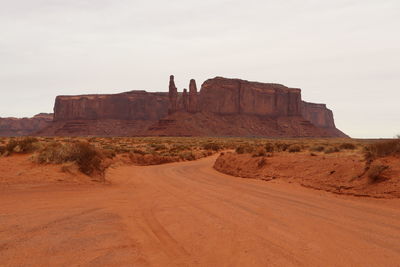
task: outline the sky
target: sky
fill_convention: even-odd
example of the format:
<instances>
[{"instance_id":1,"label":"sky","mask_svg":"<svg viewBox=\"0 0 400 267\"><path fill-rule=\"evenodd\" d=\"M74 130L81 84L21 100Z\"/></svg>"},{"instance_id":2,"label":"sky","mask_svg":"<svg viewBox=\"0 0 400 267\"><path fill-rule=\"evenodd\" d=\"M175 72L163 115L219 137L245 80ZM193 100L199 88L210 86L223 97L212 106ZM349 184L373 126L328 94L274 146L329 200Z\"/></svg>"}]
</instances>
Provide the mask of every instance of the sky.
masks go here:
<instances>
[{"instance_id":1,"label":"sky","mask_svg":"<svg viewBox=\"0 0 400 267\"><path fill-rule=\"evenodd\" d=\"M303 100L326 104L333 111L337 127L352 137L359 138L391 138L400 133L400 0L246 0L168 0L118 0L0 0L0 117L29 117L41 112L52 112L55 96L60 95L103 93L117 93L131 90L168 91L169 74L174 74L178 89L188 88L190 78L196 79L199 87L206 79L218 76L264 82L280 83L290 87L301 88Z\"/></svg>"}]
</instances>

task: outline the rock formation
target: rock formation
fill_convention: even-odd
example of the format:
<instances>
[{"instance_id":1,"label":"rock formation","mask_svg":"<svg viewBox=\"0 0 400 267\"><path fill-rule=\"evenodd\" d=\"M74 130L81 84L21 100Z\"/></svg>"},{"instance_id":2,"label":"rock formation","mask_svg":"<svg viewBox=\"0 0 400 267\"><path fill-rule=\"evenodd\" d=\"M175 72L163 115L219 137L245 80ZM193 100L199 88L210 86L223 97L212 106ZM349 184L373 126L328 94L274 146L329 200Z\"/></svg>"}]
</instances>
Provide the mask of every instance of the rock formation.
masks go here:
<instances>
[{"instance_id":1,"label":"rock formation","mask_svg":"<svg viewBox=\"0 0 400 267\"><path fill-rule=\"evenodd\" d=\"M297 88L291 88L278 84L253 82L237 79L230 79L218 77L204 81L199 94L194 80L190 80L189 107L179 105L174 111L170 110L169 116L160 120L159 124L150 128L148 134L157 135L181 135L185 136L198 135L229 136L259 136L282 137L345 137L347 136L335 127L332 111L326 108L325 104L315 104L302 101L301 96L301 90ZM170 90L170 100L174 96L178 96L178 104L181 97L186 98L186 92L181 96L174 90Z\"/></svg>"},{"instance_id":2,"label":"rock formation","mask_svg":"<svg viewBox=\"0 0 400 267\"><path fill-rule=\"evenodd\" d=\"M302 101L301 109L301 113L304 118L311 122L318 127L325 128L335 128L335 125L333 116L333 112L329 109L327 108L325 104L318 104Z\"/></svg>"},{"instance_id":3,"label":"rock formation","mask_svg":"<svg viewBox=\"0 0 400 267\"><path fill-rule=\"evenodd\" d=\"M198 92L195 80L190 80L189 91L185 89L179 93L174 80L174 76L170 75L168 93L151 93L144 91L132 91L118 94L102 95L58 96L55 103L54 112L54 123L42 130L40 126L38 134L43 135L82 135L117 136L153 135L160 136L249 136L282 137L343 137L347 136L335 128L332 111L326 108L325 104L316 104L302 101L300 89L287 87L279 84L253 82L237 79L230 79L218 77L205 81Z\"/></svg>"},{"instance_id":4,"label":"rock formation","mask_svg":"<svg viewBox=\"0 0 400 267\"><path fill-rule=\"evenodd\" d=\"M192 79L190 80L189 91L189 105L188 112L189 112L193 113L198 111L198 102L197 100L198 96L197 87L196 83L194 79Z\"/></svg>"},{"instance_id":5,"label":"rock formation","mask_svg":"<svg viewBox=\"0 0 400 267\"><path fill-rule=\"evenodd\" d=\"M53 114L41 113L31 118L0 118L0 136L21 136L32 135L41 130L49 126L53 119Z\"/></svg>"},{"instance_id":6,"label":"rock formation","mask_svg":"<svg viewBox=\"0 0 400 267\"><path fill-rule=\"evenodd\" d=\"M177 89L174 82L174 76L172 75L170 76L169 89L169 104L168 113L171 114L177 111L178 109L178 94Z\"/></svg>"},{"instance_id":7,"label":"rock formation","mask_svg":"<svg viewBox=\"0 0 400 267\"><path fill-rule=\"evenodd\" d=\"M54 120L57 121L80 120L105 120L109 119L120 120L157 120L167 115L167 113L169 102L167 93L151 93L144 91L133 91L118 94L102 95L63 96L57 96L54 108Z\"/></svg>"},{"instance_id":8,"label":"rock formation","mask_svg":"<svg viewBox=\"0 0 400 267\"><path fill-rule=\"evenodd\" d=\"M229 79L218 77L206 81L202 86L200 93L200 107L202 111L207 111L219 114L240 114L266 116L301 116L301 90L290 88L277 84L273 84L252 82L236 79Z\"/></svg>"}]
</instances>

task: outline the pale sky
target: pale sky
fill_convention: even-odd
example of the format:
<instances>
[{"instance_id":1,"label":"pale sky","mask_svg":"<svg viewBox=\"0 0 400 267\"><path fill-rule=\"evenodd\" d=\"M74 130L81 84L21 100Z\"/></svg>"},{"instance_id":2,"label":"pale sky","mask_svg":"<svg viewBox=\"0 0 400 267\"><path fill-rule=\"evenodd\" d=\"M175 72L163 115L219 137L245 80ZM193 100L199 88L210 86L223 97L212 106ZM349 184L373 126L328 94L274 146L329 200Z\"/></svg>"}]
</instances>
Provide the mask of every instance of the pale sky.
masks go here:
<instances>
[{"instance_id":1,"label":"pale sky","mask_svg":"<svg viewBox=\"0 0 400 267\"><path fill-rule=\"evenodd\" d=\"M52 112L55 96L60 95L97 93L115 93L131 90L168 91L169 75L174 73L179 90L188 87L190 78L196 79L199 88L206 79L218 76L264 82L280 83L290 87L302 88L302 100L326 104L333 110L337 127L353 137L392 137L400 133L400 0L276 0L201 0L140 1L136 0L0 0L0 117L29 117L40 112Z\"/></svg>"}]
</instances>

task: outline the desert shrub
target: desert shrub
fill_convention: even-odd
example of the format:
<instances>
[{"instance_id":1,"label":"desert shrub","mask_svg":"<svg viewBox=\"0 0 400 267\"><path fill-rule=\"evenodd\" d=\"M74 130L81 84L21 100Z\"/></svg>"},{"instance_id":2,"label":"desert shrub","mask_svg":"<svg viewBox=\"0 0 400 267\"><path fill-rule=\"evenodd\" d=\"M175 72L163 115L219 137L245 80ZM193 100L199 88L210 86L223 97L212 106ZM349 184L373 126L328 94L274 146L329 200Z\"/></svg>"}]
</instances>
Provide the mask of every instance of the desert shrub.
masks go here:
<instances>
[{"instance_id":1,"label":"desert shrub","mask_svg":"<svg viewBox=\"0 0 400 267\"><path fill-rule=\"evenodd\" d=\"M369 169L367 173L369 183L375 183L382 179L382 174L387 168L388 170L388 166L384 165L376 164L377 165L372 165Z\"/></svg>"},{"instance_id":2,"label":"desert shrub","mask_svg":"<svg viewBox=\"0 0 400 267\"><path fill-rule=\"evenodd\" d=\"M252 153L254 151L254 147L251 146L247 144L245 145L240 145L235 149L236 153L241 154L248 153Z\"/></svg>"},{"instance_id":3,"label":"desert shrub","mask_svg":"<svg viewBox=\"0 0 400 267\"><path fill-rule=\"evenodd\" d=\"M6 146L6 152L9 154L13 153L15 148L16 148L18 144L16 140L15 139L11 139L11 141L10 139Z\"/></svg>"},{"instance_id":4,"label":"desert shrub","mask_svg":"<svg viewBox=\"0 0 400 267\"><path fill-rule=\"evenodd\" d=\"M98 172L102 174L104 170L101 165L103 157L100 151L99 151L94 147L88 143L84 142L80 142L75 144L71 148L71 154L72 158L78 165L81 172L88 175L92 175L93 173Z\"/></svg>"},{"instance_id":5,"label":"desert shrub","mask_svg":"<svg viewBox=\"0 0 400 267\"><path fill-rule=\"evenodd\" d=\"M280 152L285 151L290 147L290 145L286 143L276 143L275 148L276 146L276 150Z\"/></svg>"},{"instance_id":6,"label":"desert shrub","mask_svg":"<svg viewBox=\"0 0 400 267\"><path fill-rule=\"evenodd\" d=\"M196 159L195 155L190 151L185 151L187 152L184 152L180 154L179 153L179 157L183 160L191 161Z\"/></svg>"},{"instance_id":7,"label":"desert shrub","mask_svg":"<svg viewBox=\"0 0 400 267\"><path fill-rule=\"evenodd\" d=\"M267 153L264 147L259 147L254 151L253 152L252 156L255 157L264 157L268 154Z\"/></svg>"},{"instance_id":8,"label":"desert shrub","mask_svg":"<svg viewBox=\"0 0 400 267\"><path fill-rule=\"evenodd\" d=\"M33 160L39 163L50 163L59 164L69 162L75 162L78 166L81 172L87 175L99 174L103 175L105 169L102 165L102 161L104 157L101 151L100 151L90 144L85 142L80 142L68 144L64 144L55 142L53 142L43 147L33 158Z\"/></svg>"},{"instance_id":9,"label":"desert shrub","mask_svg":"<svg viewBox=\"0 0 400 267\"><path fill-rule=\"evenodd\" d=\"M327 147L329 148L325 149L325 154L328 154L340 152L339 148L334 146L330 146L332 147Z\"/></svg>"},{"instance_id":10,"label":"desert shrub","mask_svg":"<svg viewBox=\"0 0 400 267\"><path fill-rule=\"evenodd\" d=\"M172 148L169 150L172 152L178 152L188 150L190 150L190 147L188 145L182 144L174 144Z\"/></svg>"},{"instance_id":11,"label":"desert shrub","mask_svg":"<svg viewBox=\"0 0 400 267\"><path fill-rule=\"evenodd\" d=\"M71 155L70 148L69 146L61 143L56 142L52 142L48 144L47 144L41 149L38 152L33 158L37 163L44 164L50 163L59 164L71 161L73 160Z\"/></svg>"},{"instance_id":12,"label":"desert shrub","mask_svg":"<svg viewBox=\"0 0 400 267\"><path fill-rule=\"evenodd\" d=\"M265 151L269 153L275 152L274 151L275 149L273 144L269 143L266 143L265 146Z\"/></svg>"},{"instance_id":13,"label":"desert shrub","mask_svg":"<svg viewBox=\"0 0 400 267\"><path fill-rule=\"evenodd\" d=\"M298 145L290 145L288 148L288 152L292 153L299 152L301 151L301 147Z\"/></svg>"},{"instance_id":14,"label":"desert shrub","mask_svg":"<svg viewBox=\"0 0 400 267\"><path fill-rule=\"evenodd\" d=\"M393 139L395 140L390 140L382 141L370 144L365 147L365 149L364 154L366 159L373 159L392 155L399 156L400 156L400 139Z\"/></svg>"},{"instance_id":15,"label":"desert shrub","mask_svg":"<svg viewBox=\"0 0 400 267\"><path fill-rule=\"evenodd\" d=\"M203 144L203 149L208 150L218 151L221 150L221 146L220 145L216 143L211 142L209 143Z\"/></svg>"},{"instance_id":16,"label":"desert shrub","mask_svg":"<svg viewBox=\"0 0 400 267\"><path fill-rule=\"evenodd\" d=\"M31 137L25 137L21 139L11 139L6 146L6 151L10 154L15 153L13 152L20 153L28 153L32 152L37 148L36 145L37 144L39 140L37 138Z\"/></svg>"},{"instance_id":17,"label":"desert shrub","mask_svg":"<svg viewBox=\"0 0 400 267\"><path fill-rule=\"evenodd\" d=\"M323 152L325 149L325 147L321 145L315 145L317 146L313 146L308 150L315 152Z\"/></svg>"},{"instance_id":18,"label":"desert shrub","mask_svg":"<svg viewBox=\"0 0 400 267\"><path fill-rule=\"evenodd\" d=\"M131 162L135 164L142 165L155 165L168 163L175 162L179 161L181 159L179 157L165 156L148 154L144 155L134 153L130 153L129 156Z\"/></svg>"},{"instance_id":19,"label":"desert shrub","mask_svg":"<svg viewBox=\"0 0 400 267\"><path fill-rule=\"evenodd\" d=\"M0 155L4 154L6 151L6 146L0 146Z\"/></svg>"},{"instance_id":20,"label":"desert shrub","mask_svg":"<svg viewBox=\"0 0 400 267\"><path fill-rule=\"evenodd\" d=\"M121 146L116 146L115 148L115 152L119 154L126 153L130 152L130 149L124 146L120 145Z\"/></svg>"},{"instance_id":21,"label":"desert shrub","mask_svg":"<svg viewBox=\"0 0 400 267\"><path fill-rule=\"evenodd\" d=\"M154 151L166 150L168 149L166 145L162 144L155 143L151 144L150 143L150 148L151 146Z\"/></svg>"},{"instance_id":22,"label":"desert shrub","mask_svg":"<svg viewBox=\"0 0 400 267\"><path fill-rule=\"evenodd\" d=\"M349 150L353 150L356 149L356 145L355 145L352 143L342 143L339 147L339 149Z\"/></svg>"}]
</instances>

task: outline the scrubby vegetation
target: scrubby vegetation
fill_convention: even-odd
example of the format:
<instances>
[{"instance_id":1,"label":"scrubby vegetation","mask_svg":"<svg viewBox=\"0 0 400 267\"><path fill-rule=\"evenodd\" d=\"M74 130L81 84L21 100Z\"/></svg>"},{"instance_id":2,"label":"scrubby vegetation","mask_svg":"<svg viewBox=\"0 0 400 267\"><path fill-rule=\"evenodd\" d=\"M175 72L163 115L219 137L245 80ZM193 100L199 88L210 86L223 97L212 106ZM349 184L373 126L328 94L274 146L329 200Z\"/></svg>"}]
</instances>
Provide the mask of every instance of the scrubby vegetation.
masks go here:
<instances>
[{"instance_id":1,"label":"scrubby vegetation","mask_svg":"<svg viewBox=\"0 0 400 267\"><path fill-rule=\"evenodd\" d=\"M297 145L293 144L295 145L290 145L288 148L288 152L292 153L299 152L301 151L301 147L298 145Z\"/></svg>"},{"instance_id":2,"label":"scrubby vegetation","mask_svg":"<svg viewBox=\"0 0 400 267\"><path fill-rule=\"evenodd\" d=\"M79 141L75 143L64 143L52 142L44 145L33 155L32 159L37 162L43 164L47 164L51 163L58 164L69 162L76 163L82 173L92 176L96 174L102 176L104 175L105 167L103 163L103 159L106 158L107 153L104 153L100 150L96 148L92 145L86 142Z\"/></svg>"},{"instance_id":3,"label":"scrubby vegetation","mask_svg":"<svg viewBox=\"0 0 400 267\"><path fill-rule=\"evenodd\" d=\"M400 156L400 139L394 139L392 140L388 140L376 142L370 144L366 146L365 147L364 151L366 159L371 159L371 160L387 156Z\"/></svg>"},{"instance_id":4,"label":"scrubby vegetation","mask_svg":"<svg viewBox=\"0 0 400 267\"><path fill-rule=\"evenodd\" d=\"M379 142L372 140L326 139L276 139L254 138L230 138L178 137L123 137L105 138L97 137L83 138L57 137L53 138L37 137L24 137L20 138L0 138L0 155L7 156L14 154L32 153L32 160L40 164L61 164L72 163L77 165L80 171L88 175L103 174L106 167L105 161L117 160L124 156L124 162L141 165L163 164L172 162L196 160L226 150L234 151L239 154L250 154L254 157L271 157L278 153L301 153L314 156L322 156L334 153L358 153L362 155L363 150L366 159L375 158L390 155L400 155L400 139Z\"/></svg>"},{"instance_id":5,"label":"scrubby vegetation","mask_svg":"<svg viewBox=\"0 0 400 267\"><path fill-rule=\"evenodd\" d=\"M11 138L5 147L5 151L7 154L18 153L28 153L33 152L37 147L37 143L40 141L36 138L32 137L23 137L25 138L12 139Z\"/></svg>"},{"instance_id":6,"label":"scrubby vegetation","mask_svg":"<svg viewBox=\"0 0 400 267\"><path fill-rule=\"evenodd\" d=\"M325 155L326 154L328 154L340 152L340 149L339 148L335 146L332 146L327 148L324 150Z\"/></svg>"},{"instance_id":7,"label":"scrubby vegetation","mask_svg":"<svg viewBox=\"0 0 400 267\"><path fill-rule=\"evenodd\" d=\"M341 150L353 150L357 148L357 146L355 144L351 143L344 143L338 146L340 147L337 147Z\"/></svg>"},{"instance_id":8,"label":"scrubby vegetation","mask_svg":"<svg viewBox=\"0 0 400 267\"><path fill-rule=\"evenodd\" d=\"M14 154L31 153L33 161L39 164L61 164L72 163L76 164L81 172L90 176L99 175L103 175L106 167L105 161L124 155L132 164L145 165L163 164L173 162L194 160L211 155L225 149L234 149L236 145L224 139L208 138L172 138L162 137L158 138L148 137L141 138L137 137L129 138L102 138L98 137L82 138L73 138L65 137L61 138L27 137L19 138L0 138L0 156L10 156Z\"/></svg>"}]
</instances>

